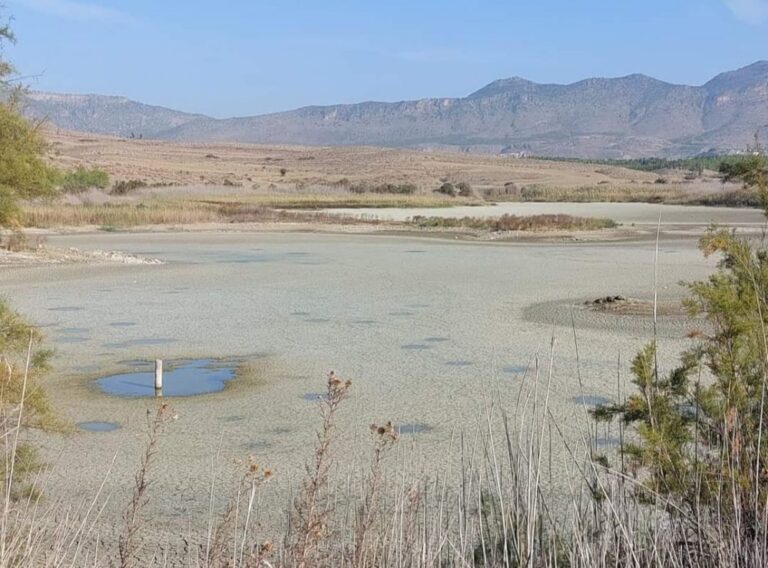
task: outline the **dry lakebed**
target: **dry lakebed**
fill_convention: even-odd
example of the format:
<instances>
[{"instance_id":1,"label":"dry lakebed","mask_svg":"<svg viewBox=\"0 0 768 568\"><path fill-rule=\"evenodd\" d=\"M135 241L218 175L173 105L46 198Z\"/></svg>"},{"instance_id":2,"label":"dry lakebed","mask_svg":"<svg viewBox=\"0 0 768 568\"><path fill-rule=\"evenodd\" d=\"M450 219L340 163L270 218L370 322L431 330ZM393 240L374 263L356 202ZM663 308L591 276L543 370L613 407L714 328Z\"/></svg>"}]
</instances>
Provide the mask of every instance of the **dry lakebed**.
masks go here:
<instances>
[{"instance_id":1,"label":"dry lakebed","mask_svg":"<svg viewBox=\"0 0 768 568\"><path fill-rule=\"evenodd\" d=\"M259 506L277 515L287 504L287 488L300 477L309 458L318 421L316 404L329 370L353 381L351 397L341 415L341 468L356 468L368 453L368 424L391 420L397 425L410 465L428 472L449 465L458 432L476 430L489 403L513 409L522 384L534 380L537 357L546 375L552 360L550 411L568 427L563 435L577 441L585 407L616 397L617 368L628 385L627 362L652 335L652 320L642 311L593 309L589 300L615 295L645 301L653 297L655 240L650 238L604 242L471 243L411 236L261 232L182 232L174 233L100 233L49 236L48 244L55 247L113 251L162 260L162 264L65 264L0 268L0 290L19 310L41 326L56 354L48 385L54 406L75 426L72 434L38 436L54 473L45 490L76 507L86 506L106 478L103 535L109 538L129 496L150 409L155 403L146 384L154 358L165 359L170 379L182 385L165 396L178 415L161 440L148 509L157 539L205 530L205 526L190 526L190 519L207 520L211 482L224 494L236 460L252 455L276 473ZM657 288L660 302L675 306L685 294L678 282L705 278L717 261L701 257L696 239L710 221L735 224L756 232L763 226L760 211L600 204L590 214L654 227L661 210L664 224L658 249ZM662 364L671 365L689 340L684 336L695 325L673 309L660 315L658 329ZM583 214L591 204L561 205L556 212ZM556 211L557 205L526 204L523 213ZM555 451L553 470L568 460ZM364 214L395 215L390 210ZM478 207L465 214L479 216Z\"/></svg>"}]
</instances>

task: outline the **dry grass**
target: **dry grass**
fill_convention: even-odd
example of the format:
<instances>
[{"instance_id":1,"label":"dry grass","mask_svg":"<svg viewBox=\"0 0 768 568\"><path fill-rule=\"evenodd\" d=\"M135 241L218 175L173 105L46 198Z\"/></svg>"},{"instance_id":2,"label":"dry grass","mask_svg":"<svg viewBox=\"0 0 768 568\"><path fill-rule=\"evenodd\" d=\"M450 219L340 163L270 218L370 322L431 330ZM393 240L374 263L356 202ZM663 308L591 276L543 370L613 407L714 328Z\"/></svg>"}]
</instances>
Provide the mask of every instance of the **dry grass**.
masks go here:
<instances>
[{"instance_id":1,"label":"dry grass","mask_svg":"<svg viewBox=\"0 0 768 568\"><path fill-rule=\"evenodd\" d=\"M518 199L522 201L543 202L649 202L653 203L680 202L690 195L679 186L606 186L548 187L536 185L520 189Z\"/></svg>"},{"instance_id":2,"label":"dry grass","mask_svg":"<svg viewBox=\"0 0 768 568\"><path fill-rule=\"evenodd\" d=\"M28 227L48 228L86 226L97 226L105 228L127 228L139 226L164 225L189 225L203 223L303 223L330 224L379 224L377 220L320 212L276 209L266 206L235 203L218 203L148 201L150 202L137 204L127 203L80 205L37 205L26 207L24 214L24 225Z\"/></svg>"},{"instance_id":3,"label":"dry grass","mask_svg":"<svg viewBox=\"0 0 768 568\"><path fill-rule=\"evenodd\" d=\"M760 208L762 205L758 192L748 189L741 188L721 191L719 192L700 195L689 195L680 202L684 204L695 205L731 207L743 207Z\"/></svg>"},{"instance_id":4,"label":"dry grass","mask_svg":"<svg viewBox=\"0 0 768 568\"><path fill-rule=\"evenodd\" d=\"M731 207L750 207L757 208L761 206L757 191L735 187L731 184L723 187L711 187L704 191L692 189L683 185L654 185L641 186L610 186L550 187L536 185L523 188L513 194L507 195L506 200L536 202L632 202Z\"/></svg>"},{"instance_id":5,"label":"dry grass","mask_svg":"<svg viewBox=\"0 0 768 568\"><path fill-rule=\"evenodd\" d=\"M331 373L328 378L326 395L321 405L322 424L317 436L317 444L311 464L307 466L307 473L294 506L291 525L293 531L286 538L290 565L299 568L305 568L329 563L321 544L330 536L330 518L333 513L332 502L329 498L329 478L334 452L332 446L336 437L336 417L340 406L347 396L351 385L351 381L343 381Z\"/></svg>"},{"instance_id":6,"label":"dry grass","mask_svg":"<svg viewBox=\"0 0 768 568\"><path fill-rule=\"evenodd\" d=\"M226 204L255 205L280 209L316 209L349 208L422 208L449 207L459 205L468 205L478 203L477 201L451 198L429 194L405 195L395 195L368 193L362 194L271 194L253 193L248 195L218 196L214 198L208 197L197 198L200 202L219 205Z\"/></svg>"},{"instance_id":7,"label":"dry grass","mask_svg":"<svg viewBox=\"0 0 768 568\"><path fill-rule=\"evenodd\" d=\"M142 564L141 544L138 537L145 522L143 512L148 502L149 476L150 470L156 457L157 445L164 424L173 419L173 414L168 404L163 402L159 404L154 415L148 414L148 436L144 452L141 457L140 464L136 474L133 494L124 515L124 525L123 530L119 537L118 546L119 564L120 568L129 568Z\"/></svg>"},{"instance_id":8,"label":"dry grass","mask_svg":"<svg viewBox=\"0 0 768 568\"><path fill-rule=\"evenodd\" d=\"M616 222L610 219L602 218L583 217L561 214L545 214L525 216L519 216L506 214L496 218L463 217L459 218L416 216L410 219L410 223L420 228L462 228L487 231L544 231L575 230L582 231L614 228L618 226Z\"/></svg>"},{"instance_id":9,"label":"dry grass","mask_svg":"<svg viewBox=\"0 0 768 568\"><path fill-rule=\"evenodd\" d=\"M25 227L47 228L81 226L128 227L146 225L181 225L221 221L222 219L217 207L201 203L185 202L174 203L154 201L145 203L115 203L84 205L59 205L51 204L25 206L22 222Z\"/></svg>"}]
</instances>

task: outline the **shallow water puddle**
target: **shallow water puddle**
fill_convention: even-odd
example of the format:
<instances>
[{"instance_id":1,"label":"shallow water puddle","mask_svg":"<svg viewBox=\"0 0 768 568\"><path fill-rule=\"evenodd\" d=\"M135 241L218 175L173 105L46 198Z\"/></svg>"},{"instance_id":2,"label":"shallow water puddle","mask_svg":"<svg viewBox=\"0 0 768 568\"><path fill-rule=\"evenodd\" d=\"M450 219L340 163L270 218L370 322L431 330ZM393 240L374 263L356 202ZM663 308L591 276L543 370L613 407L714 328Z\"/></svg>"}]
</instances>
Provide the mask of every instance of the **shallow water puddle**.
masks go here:
<instances>
[{"instance_id":1,"label":"shallow water puddle","mask_svg":"<svg viewBox=\"0 0 768 568\"><path fill-rule=\"evenodd\" d=\"M586 406L600 406L605 405L610 403L610 400L608 398L596 395L580 395L573 398L572 400L574 403Z\"/></svg>"},{"instance_id":2,"label":"shallow water puddle","mask_svg":"<svg viewBox=\"0 0 768 568\"><path fill-rule=\"evenodd\" d=\"M177 342L177 339L169 338L140 338L138 339L129 340L121 342L106 343L102 345L102 347L109 348L119 348L121 349L140 346L148 346L169 344Z\"/></svg>"},{"instance_id":3,"label":"shallow water puddle","mask_svg":"<svg viewBox=\"0 0 768 568\"><path fill-rule=\"evenodd\" d=\"M404 424L397 424L395 427L396 432L401 435L410 434L415 434L426 433L431 432L433 428L427 424L421 423L408 423Z\"/></svg>"},{"instance_id":4,"label":"shallow water puddle","mask_svg":"<svg viewBox=\"0 0 768 568\"><path fill-rule=\"evenodd\" d=\"M468 367L473 365L475 364L471 361L465 360L457 360L453 361L446 361L445 364L446 366L457 367Z\"/></svg>"},{"instance_id":5,"label":"shallow water puddle","mask_svg":"<svg viewBox=\"0 0 768 568\"><path fill-rule=\"evenodd\" d=\"M235 366L208 359L201 359L173 364L169 364L163 376L163 397L184 397L217 392L223 390L227 381L235 378ZM96 381L101 390L107 394L128 398L149 397L155 397L154 382L154 371L148 362L146 370L114 375L102 378Z\"/></svg>"},{"instance_id":6,"label":"shallow water puddle","mask_svg":"<svg viewBox=\"0 0 768 568\"><path fill-rule=\"evenodd\" d=\"M307 401L312 402L317 402L321 401L326 400L327 396L325 393L309 392L303 395L302 398Z\"/></svg>"},{"instance_id":7,"label":"shallow water puddle","mask_svg":"<svg viewBox=\"0 0 768 568\"><path fill-rule=\"evenodd\" d=\"M56 337L54 341L59 344L75 344L84 343L89 341L93 338L86 336L62 335L63 336Z\"/></svg>"},{"instance_id":8,"label":"shallow water puddle","mask_svg":"<svg viewBox=\"0 0 768 568\"><path fill-rule=\"evenodd\" d=\"M239 422L244 420L244 416L238 415L233 415L229 416L224 416L219 418L219 421L223 423L234 423Z\"/></svg>"},{"instance_id":9,"label":"shallow water puddle","mask_svg":"<svg viewBox=\"0 0 768 568\"><path fill-rule=\"evenodd\" d=\"M502 368L502 372L510 374L523 374L526 372L527 368L523 366L515 365L507 365Z\"/></svg>"},{"instance_id":10,"label":"shallow water puddle","mask_svg":"<svg viewBox=\"0 0 768 568\"><path fill-rule=\"evenodd\" d=\"M116 430L120 428L119 424L113 422L95 421L85 422L77 423L77 427L83 430L91 432L110 432Z\"/></svg>"},{"instance_id":11,"label":"shallow water puddle","mask_svg":"<svg viewBox=\"0 0 768 568\"><path fill-rule=\"evenodd\" d=\"M401 346L401 349L406 350L425 350L430 349L430 345L416 343L412 343L410 344L406 344Z\"/></svg>"},{"instance_id":12,"label":"shallow water puddle","mask_svg":"<svg viewBox=\"0 0 768 568\"><path fill-rule=\"evenodd\" d=\"M247 254L249 253L239 254L232 253L221 258L217 258L214 262L220 264L238 264L261 263L278 261L282 259L277 255L267 253Z\"/></svg>"},{"instance_id":13,"label":"shallow water puddle","mask_svg":"<svg viewBox=\"0 0 768 568\"><path fill-rule=\"evenodd\" d=\"M258 249L248 252L227 254L222 257L220 254L212 261L219 264L240 264L261 263L284 262L290 262L296 264L310 264L321 263L313 253L300 251L281 253L267 252L262 249Z\"/></svg>"},{"instance_id":14,"label":"shallow water puddle","mask_svg":"<svg viewBox=\"0 0 768 568\"><path fill-rule=\"evenodd\" d=\"M249 443L245 445L246 449L253 451L261 451L267 449L270 445L263 441L255 441Z\"/></svg>"},{"instance_id":15,"label":"shallow water puddle","mask_svg":"<svg viewBox=\"0 0 768 568\"><path fill-rule=\"evenodd\" d=\"M88 328L68 327L66 328L62 328L58 331L62 334L73 335L80 335L88 333L90 331Z\"/></svg>"},{"instance_id":16,"label":"shallow water puddle","mask_svg":"<svg viewBox=\"0 0 768 568\"><path fill-rule=\"evenodd\" d=\"M79 373L92 373L98 371L100 365L96 364L88 364L86 365L81 365L73 367L73 370Z\"/></svg>"},{"instance_id":17,"label":"shallow water puddle","mask_svg":"<svg viewBox=\"0 0 768 568\"><path fill-rule=\"evenodd\" d=\"M598 437L593 440L595 446L599 447L610 448L614 448L620 446L621 442L619 438L613 437Z\"/></svg>"}]
</instances>

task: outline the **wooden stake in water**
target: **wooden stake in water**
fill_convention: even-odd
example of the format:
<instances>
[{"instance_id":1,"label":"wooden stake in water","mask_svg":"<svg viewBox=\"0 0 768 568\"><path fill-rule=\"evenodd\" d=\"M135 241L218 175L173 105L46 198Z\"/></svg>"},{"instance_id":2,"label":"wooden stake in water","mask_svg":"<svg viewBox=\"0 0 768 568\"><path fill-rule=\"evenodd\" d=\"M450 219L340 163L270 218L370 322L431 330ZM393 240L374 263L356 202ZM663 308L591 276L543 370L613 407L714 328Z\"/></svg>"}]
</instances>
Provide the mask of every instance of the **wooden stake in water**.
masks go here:
<instances>
[{"instance_id":1,"label":"wooden stake in water","mask_svg":"<svg viewBox=\"0 0 768 568\"><path fill-rule=\"evenodd\" d=\"M163 363L162 359L155 359L155 379L154 383L155 389L155 396L162 397L163 371Z\"/></svg>"}]
</instances>

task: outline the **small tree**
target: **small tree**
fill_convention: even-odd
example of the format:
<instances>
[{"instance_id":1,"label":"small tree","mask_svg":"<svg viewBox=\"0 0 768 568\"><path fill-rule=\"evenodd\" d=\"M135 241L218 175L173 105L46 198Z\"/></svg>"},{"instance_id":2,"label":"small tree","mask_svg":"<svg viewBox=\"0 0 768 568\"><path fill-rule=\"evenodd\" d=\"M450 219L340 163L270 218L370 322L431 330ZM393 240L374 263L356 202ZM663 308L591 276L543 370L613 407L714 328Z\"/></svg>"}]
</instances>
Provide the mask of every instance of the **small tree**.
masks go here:
<instances>
[{"instance_id":1,"label":"small tree","mask_svg":"<svg viewBox=\"0 0 768 568\"><path fill-rule=\"evenodd\" d=\"M691 314L706 317L706 330L691 333L698 343L683 354L682 365L664 377L657 366L655 342L645 347L633 361L632 371L637 391L623 403L595 408L592 415L599 421L609 421L617 416L636 427L637 441L624 444L621 450L644 481L643 498L662 498L672 518L677 520L687 554L693 549L701 565L764 565L768 553L768 431L768 245L755 243L730 231L713 228L701 239L700 247L705 256L719 254L721 258L717 271L706 280L687 284L691 295L686 304ZM757 189L768 217L768 175L763 154L755 154L729 166L727 175Z\"/></svg>"},{"instance_id":2,"label":"small tree","mask_svg":"<svg viewBox=\"0 0 768 568\"><path fill-rule=\"evenodd\" d=\"M24 439L24 433L30 429L61 429L62 425L53 414L46 394L40 383L41 376L47 371L51 351L42 348L42 335L8 306L6 302L0 299L0 434L5 444L5 450L2 454L3 467L1 473L5 493L15 497L29 488L24 484L27 476L42 467L35 448Z\"/></svg>"},{"instance_id":3,"label":"small tree","mask_svg":"<svg viewBox=\"0 0 768 568\"><path fill-rule=\"evenodd\" d=\"M19 203L19 199L28 199L53 195L55 170L44 162L43 157L47 147L41 135L39 124L31 124L20 115L19 108L20 102L19 89L12 87L14 68L10 63L0 58L0 90L11 92L6 101L0 103L0 228L9 228L16 231L21 227ZM4 43L14 42L15 38L7 25L0 27L0 54Z\"/></svg>"}]
</instances>

